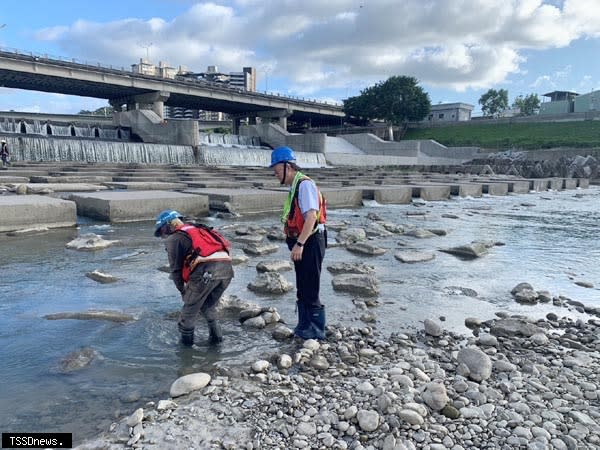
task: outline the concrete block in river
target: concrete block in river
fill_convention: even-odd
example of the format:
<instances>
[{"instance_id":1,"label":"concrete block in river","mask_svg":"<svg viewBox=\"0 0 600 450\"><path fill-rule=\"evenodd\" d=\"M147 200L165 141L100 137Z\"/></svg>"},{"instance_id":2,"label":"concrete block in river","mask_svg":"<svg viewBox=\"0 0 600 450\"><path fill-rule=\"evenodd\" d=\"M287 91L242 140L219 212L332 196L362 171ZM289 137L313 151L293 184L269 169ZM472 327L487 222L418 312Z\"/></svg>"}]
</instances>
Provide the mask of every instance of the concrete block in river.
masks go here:
<instances>
[{"instance_id":1,"label":"concrete block in river","mask_svg":"<svg viewBox=\"0 0 600 450\"><path fill-rule=\"evenodd\" d=\"M491 195L498 196L507 195L509 190L508 183L504 182L483 182L483 192Z\"/></svg>"},{"instance_id":2,"label":"concrete block in river","mask_svg":"<svg viewBox=\"0 0 600 450\"><path fill-rule=\"evenodd\" d=\"M574 178L565 178L563 188L568 190L576 188L578 184L578 180Z\"/></svg>"},{"instance_id":3,"label":"concrete block in river","mask_svg":"<svg viewBox=\"0 0 600 450\"><path fill-rule=\"evenodd\" d=\"M544 178L540 178L538 179L531 179L529 180L530 184L530 190L536 191L537 192L544 191L548 190L549 180Z\"/></svg>"},{"instance_id":4,"label":"concrete block in river","mask_svg":"<svg viewBox=\"0 0 600 450\"><path fill-rule=\"evenodd\" d=\"M211 209L223 211L227 211L240 214L252 214L274 212L280 212L287 196L287 190L245 189L223 188L196 188L184 190L184 192L208 196Z\"/></svg>"},{"instance_id":5,"label":"concrete block in river","mask_svg":"<svg viewBox=\"0 0 600 450\"><path fill-rule=\"evenodd\" d=\"M77 211L80 215L110 222L127 222L149 220L154 220L157 214L164 209L174 209L186 216L193 217L199 217L208 215L208 196L157 190L152 191L100 192L75 194L70 197L77 205Z\"/></svg>"},{"instance_id":6,"label":"concrete block in river","mask_svg":"<svg viewBox=\"0 0 600 450\"><path fill-rule=\"evenodd\" d=\"M76 226L77 214L76 204L71 201L38 195L20 195L16 196L0 196L0 232L13 231L34 226L50 228L71 227Z\"/></svg>"},{"instance_id":7,"label":"concrete block in river","mask_svg":"<svg viewBox=\"0 0 600 450\"><path fill-rule=\"evenodd\" d=\"M577 181L577 187L582 188L588 188L589 186L589 179L587 178L578 178Z\"/></svg>"},{"instance_id":8,"label":"concrete block in river","mask_svg":"<svg viewBox=\"0 0 600 450\"><path fill-rule=\"evenodd\" d=\"M363 194L363 189L354 187L344 188L334 188L330 187L328 188L322 188L321 191L327 201L328 208L332 209L339 208L353 208L362 206Z\"/></svg>"},{"instance_id":9,"label":"concrete block in river","mask_svg":"<svg viewBox=\"0 0 600 450\"><path fill-rule=\"evenodd\" d=\"M548 188L554 190L562 190L563 188L564 183L564 179L562 178L550 178L549 181Z\"/></svg>"},{"instance_id":10,"label":"concrete block in river","mask_svg":"<svg viewBox=\"0 0 600 450\"><path fill-rule=\"evenodd\" d=\"M408 204L411 202L412 194L412 186L399 186L387 186L373 189L374 195L374 200L381 204Z\"/></svg>"},{"instance_id":11,"label":"concrete block in river","mask_svg":"<svg viewBox=\"0 0 600 450\"><path fill-rule=\"evenodd\" d=\"M480 183L460 183L456 184L451 184L451 194L462 197L468 197L466 196L475 197L481 197L483 192L483 185Z\"/></svg>"},{"instance_id":12,"label":"concrete block in river","mask_svg":"<svg viewBox=\"0 0 600 450\"><path fill-rule=\"evenodd\" d=\"M528 193L530 189L530 182L526 180L521 180L517 181L507 181L508 186L509 188L509 192L516 193Z\"/></svg>"},{"instance_id":13,"label":"concrete block in river","mask_svg":"<svg viewBox=\"0 0 600 450\"><path fill-rule=\"evenodd\" d=\"M423 184L422 185L412 186L413 192L413 197L419 197L423 200L432 201L445 200L449 198L451 193L451 185Z\"/></svg>"}]
</instances>

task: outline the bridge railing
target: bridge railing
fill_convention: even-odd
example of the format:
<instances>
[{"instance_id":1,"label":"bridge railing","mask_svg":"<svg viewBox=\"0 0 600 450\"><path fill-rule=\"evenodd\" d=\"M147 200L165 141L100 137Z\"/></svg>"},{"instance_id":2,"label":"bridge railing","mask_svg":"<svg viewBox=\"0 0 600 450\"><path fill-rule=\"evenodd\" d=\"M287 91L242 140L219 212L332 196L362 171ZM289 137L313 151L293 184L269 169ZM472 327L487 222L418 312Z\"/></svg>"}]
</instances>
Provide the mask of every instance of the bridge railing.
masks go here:
<instances>
[{"instance_id":1,"label":"bridge railing","mask_svg":"<svg viewBox=\"0 0 600 450\"><path fill-rule=\"evenodd\" d=\"M322 101L291 96L287 96L276 93L271 93L255 91L249 91L221 83L204 80L175 76L175 78L168 78L158 75L142 74L136 73L131 70L127 70L123 67L117 67L97 62L82 61L75 58L69 58L43 53L23 51L15 48L0 47L0 54L12 58L23 59L37 61L44 61L49 63L58 65L83 67L96 70L118 74L124 76L128 76L181 84L192 83L202 85L206 87L224 92L230 92L235 91L240 94L246 93L249 95L270 98L294 100L312 105L322 105L326 107L342 107L341 103Z\"/></svg>"}]
</instances>

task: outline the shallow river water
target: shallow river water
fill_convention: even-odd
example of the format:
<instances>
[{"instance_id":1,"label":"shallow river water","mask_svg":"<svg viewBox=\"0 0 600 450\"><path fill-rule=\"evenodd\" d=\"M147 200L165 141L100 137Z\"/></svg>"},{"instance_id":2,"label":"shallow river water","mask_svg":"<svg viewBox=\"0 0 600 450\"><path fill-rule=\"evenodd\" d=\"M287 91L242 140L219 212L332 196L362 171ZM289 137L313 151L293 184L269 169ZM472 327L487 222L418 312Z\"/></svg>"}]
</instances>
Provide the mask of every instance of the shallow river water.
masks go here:
<instances>
[{"instance_id":1,"label":"shallow river water","mask_svg":"<svg viewBox=\"0 0 600 450\"><path fill-rule=\"evenodd\" d=\"M194 371L210 371L216 366L245 366L282 346L264 330L250 331L242 328L234 316L223 318L225 341L217 350L201 343L190 352L181 350L174 316L180 305L179 296L167 274L157 269L167 263L163 243L152 236L152 222L106 225L81 218L77 229L57 230L36 236L0 237L0 404L0 429L4 432L73 432L74 445L106 429L117 416L128 414L148 401L167 398L170 385L180 375ZM350 294L334 292L327 266L337 261L364 262L375 267L380 286L379 305L371 310L378 316L374 326L385 335L393 331L421 329L424 318L440 319L446 328L468 335L464 317L492 318L498 310L541 318L551 310L560 316L587 317L569 309L545 305L519 305L512 298L509 291L520 282L530 282L534 288L600 307L600 189L593 187L585 190L535 193L497 197L468 198L408 205L385 206L369 203L357 210L333 210L328 213L330 222L349 221L353 226L370 227L369 213L376 212L383 220L406 226L446 230L448 235L425 239L397 235L372 241L388 251L377 257L358 256L340 247L330 247L326 255L322 280L322 300L327 306L327 320L349 326L365 326ZM251 257L248 262L235 267L236 276L227 292L247 301L276 307L288 325L295 325L294 292L274 297L256 295L246 287L256 276L256 264L263 260L290 258L283 243L278 253L262 257ZM138 320L127 323L75 320L45 320L44 315L61 312L85 311L92 309L115 310L133 314ZM491 240L505 244L491 248L488 255L468 262L437 250L477 240ZM64 244L81 234L92 232L112 240L120 240L120 244L93 253L67 249ZM60 362L67 354L89 346L100 355L89 367L70 373L60 372ZM401 249L432 250L437 255L433 261L416 264L402 264L393 257ZM230 220L207 218L206 222L218 227L234 224L274 225L276 216ZM95 269L120 278L114 284L100 284L84 276ZM207 333L201 323L196 332L201 342ZM459 288L473 289L478 295L466 296ZM576 280L594 284L591 289L576 285ZM406 214L415 211L427 212L423 217ZM292 271L283 274L291 282L295 281Z\"/></svg>"}]
</instances>

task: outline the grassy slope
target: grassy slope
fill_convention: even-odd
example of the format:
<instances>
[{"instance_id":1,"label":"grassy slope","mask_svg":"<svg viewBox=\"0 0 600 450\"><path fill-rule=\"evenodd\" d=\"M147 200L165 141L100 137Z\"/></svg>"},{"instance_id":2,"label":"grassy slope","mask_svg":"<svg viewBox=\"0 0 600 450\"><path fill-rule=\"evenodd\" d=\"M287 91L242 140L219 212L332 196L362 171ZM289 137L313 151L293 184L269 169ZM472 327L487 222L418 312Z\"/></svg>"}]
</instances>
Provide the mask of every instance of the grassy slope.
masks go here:
<instances>
[{"instance_id":1,"label":"grassy slope","mask_svg":"<svg viewBox=\"0 0 600 450\"><path fill-rule=\"evenodd\" d=\"M600 120L592 121L568 122L521 123L501 124L472 124L408 130L404 139L433 139L447 146L478 146L484 148L503 150L514 148L519 149L538 149L562 147L569 147L584 148L593 147L600 148Z\"/></svg>"}]
</instances>

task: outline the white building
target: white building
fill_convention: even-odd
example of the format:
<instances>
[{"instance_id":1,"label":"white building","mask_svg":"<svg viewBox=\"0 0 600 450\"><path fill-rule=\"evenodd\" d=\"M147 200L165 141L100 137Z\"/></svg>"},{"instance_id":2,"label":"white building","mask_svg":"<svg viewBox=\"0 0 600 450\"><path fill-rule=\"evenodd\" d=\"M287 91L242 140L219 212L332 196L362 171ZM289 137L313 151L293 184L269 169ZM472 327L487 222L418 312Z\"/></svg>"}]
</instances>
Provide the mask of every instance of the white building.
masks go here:
<instances>
[{"instance_id":1,"label":"white building","mask_svg":"<svg viewBox=\"0 0 600 450\"><path fill-rule=\"evenodd\" d=\"M466 103L448 103L442 104L432 105L429 116L423 121L432 123L441 122L446 122L467 121L471 119L471 114L474 106Z\"/></svg>"}]
</instances>

